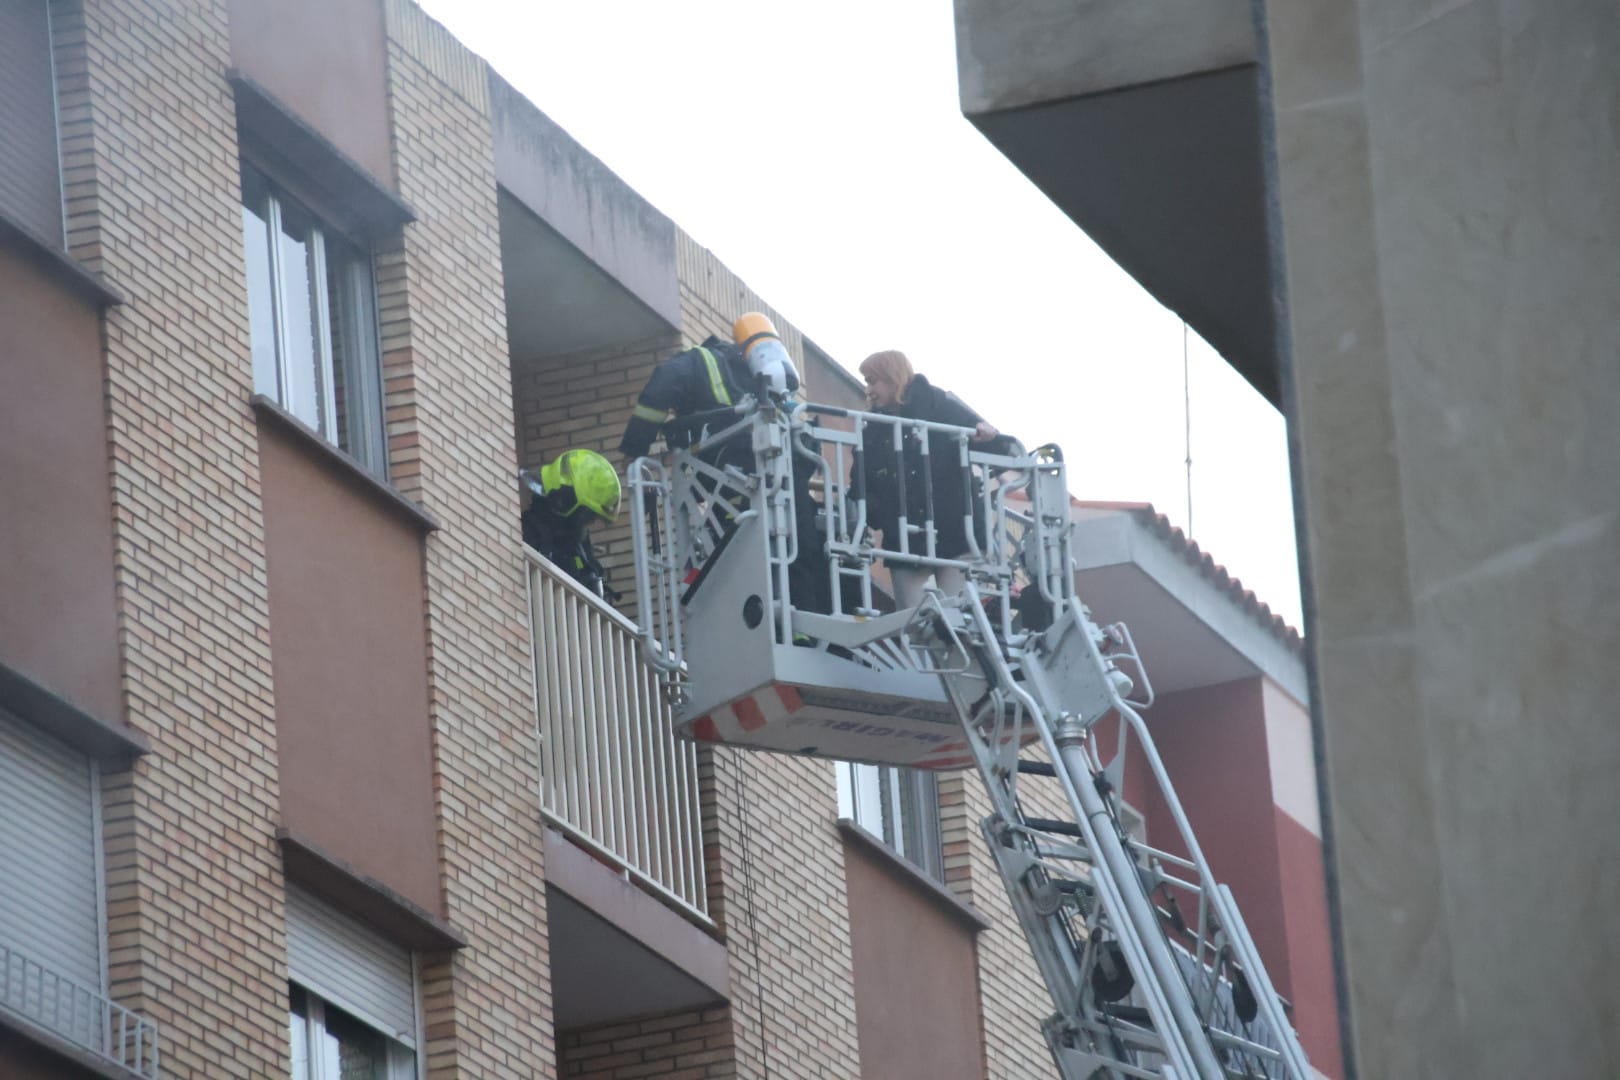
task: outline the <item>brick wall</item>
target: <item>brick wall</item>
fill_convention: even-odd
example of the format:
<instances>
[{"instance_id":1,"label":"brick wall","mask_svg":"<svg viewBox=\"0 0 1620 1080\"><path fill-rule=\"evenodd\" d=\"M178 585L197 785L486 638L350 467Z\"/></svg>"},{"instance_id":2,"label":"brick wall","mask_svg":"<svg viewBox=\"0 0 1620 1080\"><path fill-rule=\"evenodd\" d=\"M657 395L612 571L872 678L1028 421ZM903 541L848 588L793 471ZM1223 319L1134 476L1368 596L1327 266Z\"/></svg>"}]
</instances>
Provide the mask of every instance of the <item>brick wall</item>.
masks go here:
<instances>
[{"instance_id":1,"label":"brick wall","mask_svg":"<svg viewBox=\"0 0 1620 1080\"><path fill-rule=\"evenodd\" d=\"M255 424L247 402L252 390L234 107L224 73L230 62L224 3L205 0L153 5L120 0L86 4L53 2L71 252L117 285L128 301L105 316L105 365L122 692L128 723L149 737L152 753L104 782L110 980L114 997L160 1022L169 1076L287 1076L285 944L280 859L273 837L279 802L269 648L269 620Z\"/></svg>"},{"instance_id":2,"label":"brick wall","mask_svg":"<svg viewBox=\"0 0 1620 1080\"><path fill-rule=\"evenodd\" d=\"M656 338L570 353L533 358L513 365L513 376L519 461L526 468L535 470L568 449L583 448L601 451L622 473L627 463L616 452L626 423L642 386L655 365L682 348L678 335L673 332ZM609 575L609 584L624 595L617 606L634 618L636 605L630 517L636 511L626 492L625 506L618 521L611 527L597 526L591 533Z\"/></svg>"},{"instance_id":3,"label":"brick wall","mask_svg":"<svg viewBox=\"0 0 1620 1080\"><path fill-rule=\"evenodd\" d=\"M728 950L731 1008L739 1077L853 1077L859 1074L853 991L853 966L841 843L835 828L836 789L832 762L718 748L707 751L700 761L706 855L709 860L711 913L725 934Z\"/></svg>"},{"instance_id":4,"label":"brick wall","mask_svg":"<svg viewBox=\"0 0 1620 1080\"><path fill-rule=\"evenodd\" d=\"M395 483L426 506L444 525L426 541L429 691L441 864L448 919L471 943L449 958L429 957L422 974L429 1075L487 1078L555 1076L538 783L538 752L531 681L525 581L521 556L514 439L486 68L408 0L387 0L388 84L400 194L419 215L381 272L388 426Z\"/></svg>"},{"instance_id":5,"label":"brick wall","mask_svg":"<svg viewBox=\"0 0 1620 1080\"><path fill-rule=\"evenodd\" d=\"M677 1012L630 1022L575 1030L559 1034L559 1073L566 1080L720 1080L737 1076L734 1058L733 1031L728 1008Z\"/></svg>"},{"instance_id":6,"label":"brick wall","mask_svg":"<svg viewBox=\"0 0 1620 1080\"><path fill-rule=\"evenodd\" d=\"M976 771L940 777L941 830L947 886L980 911L991 926L978 936L978 971L987 1075L992 1080L1024 1080L1055 1075L1055 1067L1039 1026L1054 1009L999 875L979 831L979 823L992 811L989 797ZM1029 815L1062 818L1070 816L1060 795L1053 797L1057 782L1027 775L1020 783L1020 797Z\"/></svg>"}]
</instances>

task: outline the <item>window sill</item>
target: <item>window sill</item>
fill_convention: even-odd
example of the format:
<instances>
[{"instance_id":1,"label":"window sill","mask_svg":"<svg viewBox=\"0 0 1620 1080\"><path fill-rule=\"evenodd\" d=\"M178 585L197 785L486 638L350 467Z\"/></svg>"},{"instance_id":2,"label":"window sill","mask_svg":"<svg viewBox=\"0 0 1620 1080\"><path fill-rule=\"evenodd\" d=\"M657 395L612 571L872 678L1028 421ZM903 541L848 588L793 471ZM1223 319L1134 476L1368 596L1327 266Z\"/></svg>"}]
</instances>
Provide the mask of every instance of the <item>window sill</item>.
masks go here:
<instances>
[{"instance_id":1,"label":"window sill","mask_svg":"<svg viewBox=\"0 0 1620 1080\"><path fill-rule=\"evenodd\" d=\"M140 1073L109 1061L90 1050L34 1024L0 1006L0 1028L24 1045L35 1047L56 1058L70 1063L82 1071L73 1075L88 1075L114 1080L147 1080ZM0 1060L5 1060L4 1040L0 1038Z\"/></svg>"},{"instance_id":2,"label":"window sill","mask_svg":"<svg viewBox=\"0 0 1620 1080\"><path fill-rule=\"evenodd\" d=\"M104 721L81 709L7 665L0 662L0 704L19 719L49 734L109 767L122 768L135 757L150 752L149 742L140 733L121 724Z\"/></svg>"},{"instance_id":3,"label":"window sill","mask_svg":"<svg viewBox=\"0 0 1620 1080\"><path fill-rule=\"evenodd\" d=\"M86 268L62 249L8 218L0 214L0 245L18 253L50 274L57 282L91 303L99 310L124 303L124 297L96 274Z\"/></svg>"},{"instance_id":4,"label":"window sill","mask_svg":"<svg viewBox=\"0 0 1620 1080\"><path fill-rule=\"evenodd\" d=\"M360 872L311 843L281 827L276 833L287 878L400 944L413 950L433 952L465 948L468 942L448 924L382 883Z\"/></svg>"},{"instance_id":5,"label":"window sill","mask_svg":"<svg viewBox=\"0 0 1620 1080\"><path fill-rule=\"evenodd\" d=\"M374 476L341 450L273 400L262 394L254 394L249 401L259 417L270 422L280 430L291 435L327 462L339 468L350 481L392 509L405 515L424 533L440 530L441 526L434 516L389 484Z\"/></svg>"},{"instance_id":6,"label":"window sill","mask_svg":"<svg viewBox=\"0 0 1620 1080\"><path fill-rule=\"evenodd\" d=\"M976 908L960 899L945 886L928 875L895 851L887 844L851 819L839 818L836 823L845 840L886 866L892 874L932 901L947 914L965 924L974 933L990 929L991 924Z\"/></svg>"}]
</instances>

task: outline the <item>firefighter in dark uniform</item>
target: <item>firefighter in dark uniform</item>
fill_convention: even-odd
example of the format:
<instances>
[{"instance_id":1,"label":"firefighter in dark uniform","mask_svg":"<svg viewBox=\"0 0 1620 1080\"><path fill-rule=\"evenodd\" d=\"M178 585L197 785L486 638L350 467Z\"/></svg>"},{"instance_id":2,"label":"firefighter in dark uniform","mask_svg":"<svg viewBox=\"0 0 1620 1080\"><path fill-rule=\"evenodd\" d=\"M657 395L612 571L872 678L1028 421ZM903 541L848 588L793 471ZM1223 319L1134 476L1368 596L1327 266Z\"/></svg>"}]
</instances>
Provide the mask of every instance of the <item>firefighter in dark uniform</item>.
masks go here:
<instances>
[{"instance_id":1,"label":"firefighter in dark uniform","mask_svg":"<svg viewBox=\"0 0 1620 1080\"><path fill-rule=\"evenodd\" d=\"M672 449L681 449L701 440L705 428L726 427L729 417L692 418L696 414L705 414L734 405L746 395L752 381L739 348L712 335L702 345L680 352L657 366L642 391L621 439L620 452L630 460L646 455L662 428L666 443ZM748 436L744 433L703 457L720 468L730 463L750 472L754 463Z\"/></svg>"},{"instance_id":2,"label":"firefighter in dark uniform","mask_svg":"<svg viewBox=\"0 0 1620 1080\"><path fill-rule=\"evenodd\" d=\"M765 391L748 369L742 348L711 335L702 345L680 352L658 365L643 388L621 439L620 452L629 460L645 455L662 429L667 446L677 450L701 441L706 434L729 425L736 417L705 415L735 405L750 393ZM792 462L796 527L799 534L799 555L790 569L790 589L795 606L813 612L830 612L825 542L817 526L817 505L809 491L810 467L796 454ZM717 468L733 466L750 473L756 468L750 433L745 429L719 446L706 450L700 457ZM796 374L788 383L789 392L799 389Z\"/></svg>"},{"instance_id":3,"label":"firefighter in dark uniform","mask_svg":"<svg viewBox=\"0 0 1620 1080\"><path fill-rule=\"evenodd\" d=\"M615 467L599 453L585 449L570 450L542 468L538 478L529 473L522 474L531 494L530 504L521 517L524 542L558 566L592 592L614 601L620 595L606 585L606 575L589 538L589 528L598 523L612 523L617 517L621 499L621 486Z\"/></svg>"}]
</instances>

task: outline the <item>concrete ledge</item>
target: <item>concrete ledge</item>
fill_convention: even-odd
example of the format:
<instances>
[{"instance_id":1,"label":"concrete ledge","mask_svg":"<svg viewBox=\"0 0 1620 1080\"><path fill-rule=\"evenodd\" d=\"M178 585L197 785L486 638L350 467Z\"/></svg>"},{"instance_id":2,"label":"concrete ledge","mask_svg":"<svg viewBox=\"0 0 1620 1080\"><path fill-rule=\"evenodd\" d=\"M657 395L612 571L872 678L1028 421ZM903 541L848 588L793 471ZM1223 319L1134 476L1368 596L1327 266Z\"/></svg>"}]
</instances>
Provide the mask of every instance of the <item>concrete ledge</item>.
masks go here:
<instances>
[{"instance_id":1,"label":"concrete ledge","mask_svg":"<svg viewBox=\"0 0 1620 1080\"><path fill-rule=\"evenodd\" d=\"M19 253L28 261L39 267L59 283L100 309L124 303L124 297L97 274L87 269L65 251L0 213L0 245Z\"/></svg>"},{"instance_id":2,"label":"concrete ledge","mask_svg":"<svg viewBox=\"0 0 1620 1080\"><path fill-rule=\"evenodd\" d=\"M1095 605L1100 619L1122 618L1131 625L1133 608L1139 613L1151 598L1148 590L1156 590L1189 627L1198 626L1209 639L1209 648L1229 650L1255 673L1263 674L1301 704L1309 700L1305 666L1299 640L1285 637L1268 611L1251 610L1232 595L1236 590L1214 577L1201 550L1195 560L1155 529L1150 510L1133 508L1102 510L1085 508L1077 519L1074 547L1078 585L1082 598ZM1090 581L1096 571L1108 571L1112 568L1129 568L1141 576L1135 604L1100 605L1096 585ZM1133 626L1139 646L1150 652L1140 621ZM1251 671L1228 671L1226 678L1244 677ZM1145 657L1150 678L1155 670L1155 659ZM1167 681L1165 691L1189 688Z\"/></svg>"},{"instance_id":3,"label":"concrete ledge","mask_svg":"<svg viewBox=\"0 0 1620 1080\"><path fill-rule=\"evenodd\" d=\"M1258 49L1251 0L1135 0L1129 3L1095 3L1077 6L1070 0L955 0L959 86L962 110L969 115L1103 92L1257 61Z\"/></svg>"},{"instance_id":4,"label":"concrete ledge","mask_svg":"<svg viewBox=\"0 0 1620 1080\"><path fill-rule=\"evenodd\" d=\"M1261 63L1261 44L1251 0L1143 0L1075 5L1065 0L955 0L960 100L964 114L1015 166L1152 295L1187 321L1273 405L1280 401L1276 280L1280 256L1270 231L1268 88Z\"/></svg>"},{"instance_id":5,"label":"concrete ledge","mask_svg":"<svg viewBox=\"0 0 1620 1080\"><path fill-rule=\"evenodd\" d=\"M0 662L0 705L22 722L30 724L106 765L121 768L135 757L150 752L150 745L142 734L122 724L102 720L85 711L6 664Z\"/></svg>"},{"instance_id":6,"label":"concrete ledge","mask_svg":"<svg viewBox=\"0 0 1620 1080\"><path fill-rule=\"evenodd\" d=\"M235 96L238 127L244 134L249 157L267 157L272 178L287 185L295 195L314 205L310 208L373 243L393 233L416 218L414 212L385 184L378 180L264 88L234 68L226 74Z\"/></svg>"},{"instance_id":7,"label":"concrete ledge","mask_svg":"<svg viewBox=\"0 0 1620 1080\"><path fill-rule=\"evenodd\" d=\"M699 928L657 899L628 882L618 873L555 830L546 829L545 860L547 885L566 893L640 943L705 984L722 996L729 992L729 977L723 945L712 935Z\"/></svg>"},{"instance_id":8,"label":"concrete ledge","mask_svg":"<svg viewBox=\"0 0 1620 1080\"><path fill-rule=\"evenodd\" d=\"M384 935L415 950L432 952L465 948L469 943L446 922L423 909L388 886L362 873L308 841L283 828L276 831L276 839L281 847L286 876Z\"/></svg>"},{"instance_id":9,"label":"concrete ledge","mask_svg":"<svg viewBox=\"0 0 1620 1080\"><path fill-rule=\"evenodd\" d=\"M898 879L931 901L948 915L964 924L975 933L990 929L991 924L977 909L961 900L945 886L926 874L856 822L847 818L839 818L836 824L847 845L855 848L887 869Z\"/></svg>"},{"instance_id":10,"label":"concrete ledge","mask_svg":"<svg viewBox=\"0 0 1620 1080\"><path fill-rule=\"evenodd\" d=\"M146 1080L139 1073L116 1064L77 1044L45 1029L0 1006L0 1063L13 1062L17 1052L25 1053L24 1066L36 1065L65 1080L76 1080L80 1077L99 1077L108 1080Z\"/></svg>"},{"instance_id":11,"label":"concrete ledge","mask_svg":"<svg viewBox=\"0 0 1620 1080\"><path fill-rule=\"evenodd\" d=\"M682 326L673 223L507 82L491 72L490 96L497 181L500 186L672 329Z\"/></svg>"},{"instance_id":12,"label":"concrete ledge","mask_svg":"<svg viewBox=\"0 0 1620 1080\"><path fill-rule=\"evenodd\" d=\"M546 828L544 860L553 945L552 964L558 1028L577 1027L686 1008L705 1007L726 1000L729 994L729 965L725 944L553 829Z\"/></svg>"}]
</instances>

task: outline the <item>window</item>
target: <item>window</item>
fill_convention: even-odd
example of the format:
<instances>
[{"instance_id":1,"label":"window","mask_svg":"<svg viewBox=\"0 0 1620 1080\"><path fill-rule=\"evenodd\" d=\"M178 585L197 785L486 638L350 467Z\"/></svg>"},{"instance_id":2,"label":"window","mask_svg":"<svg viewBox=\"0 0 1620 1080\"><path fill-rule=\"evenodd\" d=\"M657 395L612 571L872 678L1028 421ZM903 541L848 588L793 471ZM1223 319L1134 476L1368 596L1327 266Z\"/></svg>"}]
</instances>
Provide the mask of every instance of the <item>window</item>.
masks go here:
<instances>
[{"instance_id":1,"label":"window","mask_svg":"<svg viewBox=\"0 0 1620 1080\"><path fill-rule=\"evenodd\" d=\"M370 255L349 242L255 170L243 168L243 215L255 387L379 477L386 471L374 281Z\"/></svg>"},{"instance_id":2,"label":"window","mask_svg":"<svg viewBox=\"0 0 1620 1080\"><path fill-rule=\"evenodd\" d=\"M295 984L291 989L289 1005L289 1027L293 1080L416 1080L415 1055L410 1050Z\"/></svg>"},{"instance_id":3,"label":"window","mask_svg":"<svg viewBox=\"0 0 1620 1080\"><path fill-rule=\"evenodd\" d=\"M59 158L55 84L49 4L42 0L0 4L0 146L6 149L0 156L0 216L57 251L65 247L63 204Z\"/></svg>"},{"instance_id":4,"label":"window","mask_svg":"<svg viewBox=\"0 0 1620 1080\"><path fill-rule=\"evenodd\" d=\"M840 815L856 822L931 876L938 878L943 874L939 834L936 780L932 772L895 767L840 762L837 766Z\"/></svg>"},{"instance_id":5,"label":"window","mask_svg":"<svg viewBox=\"0 0 1620 1080\"><path fill-rule=\"evenodd\" d=\"M415 1080L418 1010L415 964L410 950L388 939L365 924L333 908L299 886L288 883L286 909L290 989L289 1022L294 1080Z\"/></svg>"},{"instance_id":6,"label":"window","mask_svg":"<svg viewBox=\"0 0 1620 1080\"><path fill-rule=\"evenodd\" d=\"M95 762L0 709L0 1015L8 1011L82 1047L101 1047L104 1041L101 1018L105 989L100 858L99 770Z\"/></svg>"}]
</instances>

